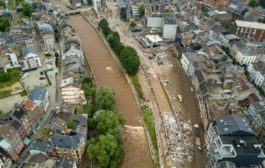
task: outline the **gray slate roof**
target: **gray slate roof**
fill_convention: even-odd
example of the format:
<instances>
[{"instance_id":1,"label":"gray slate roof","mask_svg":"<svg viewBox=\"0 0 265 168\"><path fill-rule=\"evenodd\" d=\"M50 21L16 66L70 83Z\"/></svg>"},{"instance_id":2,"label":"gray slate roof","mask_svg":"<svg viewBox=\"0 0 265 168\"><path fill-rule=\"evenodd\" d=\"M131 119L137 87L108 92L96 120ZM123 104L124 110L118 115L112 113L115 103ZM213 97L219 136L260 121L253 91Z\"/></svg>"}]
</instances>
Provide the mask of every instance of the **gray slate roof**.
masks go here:
<instances>
[{"instance_id":1,"label":"gray slate roof","mask_svg":"<svg viewBox=\"0 0 265 168\"><path fill-rule=\"evenodd\" d=\"M31 145L29 148L29 150L38 150L42 152L47 153L47 152L52 150L54 146L53 145L53 144L48 141L39 139L37 140L35 140Z\"/></svg>"},{"instance_id":2,"label":"gray slate roof","mask_svg":"<svg viewBox=\"0 0 265 168\"><path fill-rule=\"evenodd\" d=\"M251 135L255 135L254 133L245 119L242 118L235 115L229 115L222 117L216 120L216 125L219 132L219 135L230 135L230 136L234 135L235 136L240 135L244 136Z\"/></svg>"},{"instance_id":3,"label":"gray slate roof","mask_svg":"<svg viewBox=\"0 0 265 168\"><path fill-rule=\"evenodd\" d=\"M74 166L75 162L74 160L67 157L58 157L56 163L55 167L58 168L72 168Z\"/></svg>"},{"instance_id":4,"label":"gray slate roof","mask_svg":"<svg viewBox=\"0 0 265 168\"><path fill-rule=\"evenodd\" d=\"M68 135L56 135L52 137L52 143L53 143L55 147L63 148L74 149L78 148L80 141L81 143L81 138L83 138L79 135L72 135L74 136Z\"/></svg>"},{"instance_id":5,"label":"gray slate roof","mask_svg":"<svg viewBox=\"0 0 265 168\"><path fill-rule=\"evenodd\" d=\"M33 46L28 46L30 47L23 47L21 50L23 58L24 57L31 53L38 55L37 49Z\"/></svg>"}]
</instances>

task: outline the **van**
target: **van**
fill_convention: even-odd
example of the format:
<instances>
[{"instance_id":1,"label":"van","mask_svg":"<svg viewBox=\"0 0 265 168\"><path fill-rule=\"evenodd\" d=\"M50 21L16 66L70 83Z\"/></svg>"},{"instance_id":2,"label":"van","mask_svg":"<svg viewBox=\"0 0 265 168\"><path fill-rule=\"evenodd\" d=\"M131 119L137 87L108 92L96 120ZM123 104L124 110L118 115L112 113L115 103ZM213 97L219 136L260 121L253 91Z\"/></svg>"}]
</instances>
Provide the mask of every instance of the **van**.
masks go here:
<instances>
[{"instance_id":1,"label":"van","mask_svg":"<svg viewBox=\"0 0 265 168\"><path fill-rule=\"evenodd\" d=\"M21 79L24 79L28 77L29 75L30 74L26 73L22 75Z\"/></svg>"}]
</instances>

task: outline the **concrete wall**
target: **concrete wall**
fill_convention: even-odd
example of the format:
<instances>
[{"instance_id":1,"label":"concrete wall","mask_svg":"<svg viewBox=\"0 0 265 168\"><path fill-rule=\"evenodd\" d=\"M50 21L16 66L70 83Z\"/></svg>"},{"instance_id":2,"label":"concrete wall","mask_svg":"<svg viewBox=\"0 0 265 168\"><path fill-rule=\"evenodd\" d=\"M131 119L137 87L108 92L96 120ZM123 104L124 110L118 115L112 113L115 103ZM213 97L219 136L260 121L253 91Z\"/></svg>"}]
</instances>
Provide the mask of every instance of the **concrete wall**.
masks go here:
<instances>
[{"instance_id":1,"label":"concrete wall","mask_svg":"<svg viewBox=\"0 0 265 168\"><path fill-rule=\"evenodd\" d=\"M176 36L177 29L177 25L171 25L165 24L163 27L163 37L164 39L168 39L175 40Z\"/></svg>"},{"instance_id":2,"label":"concrete wall","mask_svg":"<svg viewBox=\"0 0 265 168\"><path fill-rule=\"evenodd\" d=\"M158 28L162 27L162 17L147 17L147 27L154 28Z\"/></svg>"}]
</instances>

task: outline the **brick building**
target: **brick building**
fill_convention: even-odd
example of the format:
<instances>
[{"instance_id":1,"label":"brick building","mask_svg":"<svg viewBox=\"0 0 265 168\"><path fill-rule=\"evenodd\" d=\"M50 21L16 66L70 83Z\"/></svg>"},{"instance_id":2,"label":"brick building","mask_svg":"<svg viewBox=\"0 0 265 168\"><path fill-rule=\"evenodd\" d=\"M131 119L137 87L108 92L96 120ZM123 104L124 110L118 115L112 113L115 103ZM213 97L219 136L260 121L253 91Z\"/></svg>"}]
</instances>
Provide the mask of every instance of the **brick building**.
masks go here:
<instances>
[{"instance_id":1,"label":"brick building","mask_svg":"<svg viewBox=\"0 0 265 168\"><path fill-rule=\"evenodd\" d=\"M245 39L252 42L260 42L264 40L265 38L265 24L254 22L252 22L244 21L237 20L235 21L237 26L236 34L244 39Z\"/></svg>"}]
</instances>

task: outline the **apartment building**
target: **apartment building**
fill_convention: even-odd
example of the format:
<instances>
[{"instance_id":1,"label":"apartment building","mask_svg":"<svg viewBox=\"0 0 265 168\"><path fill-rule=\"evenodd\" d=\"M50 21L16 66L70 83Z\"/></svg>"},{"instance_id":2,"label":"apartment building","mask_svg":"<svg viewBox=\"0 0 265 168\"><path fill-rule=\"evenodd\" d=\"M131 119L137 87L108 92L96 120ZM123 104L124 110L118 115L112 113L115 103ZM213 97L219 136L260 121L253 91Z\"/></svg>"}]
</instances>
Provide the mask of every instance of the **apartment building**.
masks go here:
<instances>
[{"instance_id":1,"label":"apartment building","mask_svg":"<svg viewBox=\"0 0 265 168\"><path fill-rule=\"evenodd\" d=\"M249 64L247 70L248 68L249 75L251 78L252 79L253 79L256 85L260 86L264 84L265 80L265 63L263 62L259 62L257 63Z\"/></svg>"},{"instance_id":2,"label":"apartment building","mask_svg":"<svg viewBox=\"0 0 265 168\"><path fill-rule=\"evenodd\" d=\"M211 122L206 134L205 137L208 154L208 163L209 167L213 168L217 168L218 163L224 161L233 162L237 167L248 166L259 166L265 158L264 152L263 151L262 146L258 141L254 133L248 124L246 120L242 118L235 115L229 115L214 120Z\"/></svg>"}]
</instances>

